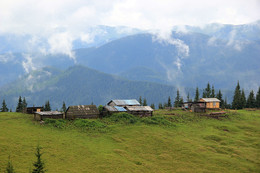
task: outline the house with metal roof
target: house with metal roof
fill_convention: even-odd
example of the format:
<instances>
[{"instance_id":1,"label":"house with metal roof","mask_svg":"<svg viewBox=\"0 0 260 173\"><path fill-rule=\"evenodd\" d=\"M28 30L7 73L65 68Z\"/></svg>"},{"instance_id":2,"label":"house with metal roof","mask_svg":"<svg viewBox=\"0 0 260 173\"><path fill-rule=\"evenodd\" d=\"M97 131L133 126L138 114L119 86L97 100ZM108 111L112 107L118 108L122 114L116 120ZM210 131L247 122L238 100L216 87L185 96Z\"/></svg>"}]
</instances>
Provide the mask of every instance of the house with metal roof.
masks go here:
<instances>
[{"instance_id":1,"label":"house with metal roof","mask_svg":"<svg viewBox=\"0 0 260 173\"><path fill-rule=\"evenodd\" d=\"M79 118L83 119L98 118L99 116L99 111L96 106L97 105L79 105L75 106L69 106L66 111L65 116L66 119L70 119L71 120Z\"/></svg>"},{"instance_id":2,"label":"house with metal roof","mask_svg":"<svg viewBox=\"0 0 260 173\"><path fill-rule=\"evenodd\" d=\"M153 110L150 106L126 106L125 109L126 109L128 113L141 117L145 117L152 116Z\"/></svg>"},{"instance_id":3,"label":"house with metal roof","mask_svg":"<svg viewBox=\"0 0 260 173\"><path fill-rule=\"evenodd\" d=\"M128 100L111 100L110 103L109 101L107 105L110 106L118 106L122 107L127 106L141 106L141 104L135 99L132 99Z\"/></svg>"},{"instance_id":4,"label":"house with metal roof","mask_svg":"<svg viewBox=\"0 0 260 173\"><path fill-rule=\"evenodd\" d=\"M219 109L220 107L220 100L216 98L202 98L198 101L203 102L204 102L206 107L206 109Z\"/></svg>"}]
</instances>

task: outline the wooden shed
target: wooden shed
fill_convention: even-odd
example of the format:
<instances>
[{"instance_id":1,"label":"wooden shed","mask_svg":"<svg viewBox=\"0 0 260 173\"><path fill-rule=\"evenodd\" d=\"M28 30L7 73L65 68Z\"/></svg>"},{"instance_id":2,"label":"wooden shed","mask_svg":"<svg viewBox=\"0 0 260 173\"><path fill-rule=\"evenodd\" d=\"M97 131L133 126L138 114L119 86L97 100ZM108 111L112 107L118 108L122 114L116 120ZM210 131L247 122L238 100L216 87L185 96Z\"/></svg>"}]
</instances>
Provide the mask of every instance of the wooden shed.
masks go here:
<instances>
[{"instance_id":1,"label":"wooden shed","mask_svg":"<svg viewBox=\"0 0 260 173\"><path fill-rule=\"evenodd\" d=\"M71 120L78 118L84 119L97 118L99 117L99 112L96 106L97 105L79 105L75 106L69 106L66 111L65 116L66 119L70 119Z\"/></svg>"},{"instance_id":2,"label":"wooden shed","mask_svg":"<svg viewBox=\"0 0 260 173\"><path fill-rule=\"evenodd\" d=\"M200 102L205 102L206 106L206 109L219 109L220 107L220 100L216 98L202 98L201 97Z\"/></svg>"},{"instance_id":3,"label":"wooden shed","mask_svg":"<svg viewBox=\"0 0 260 173\"><path fill-rule=\"evenodd\" d=\"M111 100L110 103L109 101L107 105L110 106L117 106L121 107L128 106L139 106L141 105L136 99L133 99L129 100Z\"/></svg>"},{"instance_id":4,"label":"wooden shed","mask_svg":"<svg viewBox=\"0 0 260 173\"><path fill-rule=\"evenodd\" d=\"M43 107L27 107L26 109L26 113L29 114L34 114L36 112L42 112L43 111Z\"/></svg>"},{"instance_id":5,"label":"wooden shed","mask_svg":"<svg viewBox=\"0 0 260 173\"><path fill-rule=\"evenodd\" d=\"M34 119L38 121L48 118L57 119L63 119L64 112L63 114L63 112L55 111L46 111L42 112L35 112L34 115Z\"/></svg>"},{"instance_id":6,"label":"wooden shed","mask_svg":"<svg viewBox=\"0 0 260 173\"><path fill-rule=\"evenodd\" d=\"M127 112L133 115L141 117L145 117L152 116L153 112L153 109L149 106L127 106L124 108L128 111Z\"/></svg>"},{"instance_id":7,"label":"wooden shed","mask_svg":"<svg viewBox=\"0 0 260 173\"><path fill-rule=\"evenodd\" d=\"M191 105L191 111L194 112L198 112L196 113L201 112L206 112L206 107L205 102L193 102Z\"/></svg>"}]
</instances>

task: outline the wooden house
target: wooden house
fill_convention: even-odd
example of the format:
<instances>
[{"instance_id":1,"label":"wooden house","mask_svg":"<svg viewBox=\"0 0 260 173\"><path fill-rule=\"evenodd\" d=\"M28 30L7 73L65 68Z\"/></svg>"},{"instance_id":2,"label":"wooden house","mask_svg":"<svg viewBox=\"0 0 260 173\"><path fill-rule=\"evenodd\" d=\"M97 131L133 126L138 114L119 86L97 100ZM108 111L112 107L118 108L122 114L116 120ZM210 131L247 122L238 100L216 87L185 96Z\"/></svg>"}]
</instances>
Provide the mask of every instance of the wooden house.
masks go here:
<instances>
[{"instance_id":1,"label":"wooden house","mask_svg":"<svg viewBox=\"0 0 260 173\"><path fill-rule=\"evenodd\" d=\"M38 121L43 120L47 118L58 119L63 119L64 112L63 114L63 112L55 111L44 111L42 112L35 112L34 115L34 119Z\"/></svg>"},{"instance_id":2,"label":"wooden house","mask_svg":"<svg viewBox=\"0 0 260 173\"><path fill-rule=\"evenodd\" d=\"M29 114L34 114L36 112L42 112L43 111L43 107L36 107L32 106L34 107L27 107L26 109L26 113Z\"/></svg>"},{"instance_id":3,"label":"wooden house","mask_svg":"<svg viewBox=\"0 0 260 173\"><path fill-rule=\"evenodd\" d=\"M121 107L128 106L141 106L141 105L136 99L133 99L129 100L111 100L110 103L109 101L107 105L110 106L117 106Z\"/></svg>"},{"instance_id":4,"label":"wooden house","mask_svg":"<svg viewBox=\"0 0 260 173\"><path fill-rule=\"evenodd\" d=\"M149 106L127 106L125 107L127 111L127 112L133 115L141 117L148 117L153 115L153 109Z\"/></svg>"},{"instance_id":5,"label":"wooden house","mask_svg":"<svg viewBox=\"0 0 260 173\"><path fill-rule=\"evenodd\" d=\"M201 97L200 102L204 102L206 106L206 109L219 109L220 107L220 100L216 98L202 98Z\"/></svg>"},{"instance_id":6,"label":"wooden house","mask_svg":"<svg viewBox=\"0 0 260 173\"><path fill-rule=\"evenodd\" d=\"M66 111L65 116L66 119L70 119L71 120L79 118L83 119L98 118L99 116L99 111L96 106L97 105L79 105L75 106L69 106Z\"/></svg>"}]
</instances>

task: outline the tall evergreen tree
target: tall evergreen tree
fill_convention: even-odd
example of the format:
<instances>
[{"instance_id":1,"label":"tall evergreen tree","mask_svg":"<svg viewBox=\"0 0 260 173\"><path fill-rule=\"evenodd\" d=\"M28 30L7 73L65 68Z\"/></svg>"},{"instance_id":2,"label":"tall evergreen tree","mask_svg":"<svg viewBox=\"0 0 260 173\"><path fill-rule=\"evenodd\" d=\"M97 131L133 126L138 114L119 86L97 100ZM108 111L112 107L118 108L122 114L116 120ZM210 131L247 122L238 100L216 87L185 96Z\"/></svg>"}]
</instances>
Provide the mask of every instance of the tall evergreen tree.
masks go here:
<instances>
[{"instance_id":1,"label":"tall evergreen tree","mask_svg":"<svg viewBox=\"0 0 260 173\"><path fill-rule=\"evenodd\" d=\"M187 102L192 102L192 98L191 100L190 96L188 91L187 98Z\"/></svg>"},{"instance_id":2,"label":"tall evergreen tree","mask_svg":"<svg viewBox=\"0 0 260 173\"><path fill-rule=\"evenodd\" d=\"M155 105L152 103L150 107L153 109L155 109Z\"/></svg>"},{"instance_id":3,"label":"tall evergreen tree","mask_svg":"<svg viewBox=\"0 0 260 173\"><path fill-rule=\"evenodd\" d=\"M27 103L25 97L23 97L22 105L23 107L23 111L24 113L27 107Z\"/></svg>"},{"instance_id":4,"label":"tall evergreen tree","mask_svg":"<svg viewBox=\"0 0 260 173\"><path fill-rule=\"evenodd\" d=\"M260 86L256 95L256 107L259 108L260 108Z\"/></svg>"},{"instance_id":5,"label":"tall evergreen tree","mask_svg":"<svg viewBox=\"0 0 260 173\"><path fill-rule=\"evenodd\" d=\"M143 105L142 101L142 97L140 95L139 100L140 105Z\"/></svg>"},{"instance_id":6,"label":"tall evergreen tree","mask_svg":"<svg viewBox=\"0 0 260 173\"><path fill-rule=\"evenodd\" d=\"M51 111L51 108L49 100L45 102L44 111Z\"/></svg>"},{"instance_id":7,"label":"tall evergreen tree","mask_svg":"<svg viewBox=\"0 0 260 173\"><path fill-rule=\"evenodd\" d=\"M15 173L12 163L10 159L10 157L9 155L8 162L6 169L6 173Z\"/></svg>"},{"instance_id":8,"label":"tall evergreen tree","mask_svg":"<svg viewBox=\"0 0 260 173\"><path fill-rule=\"evenodd\" d=\"M33 173L44 173L46 171L44 167L44 161L43 163L41 156L42 158L41 148L40 146L37 146L35 156L37 157L37 161L33 163L34 168L32 172Z\"/></svg>"},{"instance_id":9,"label":"tall evergreen tree","mask_svg":"<svg viewBox=\"0 0 260 173\"><path fill-rule=\"evenodd\" d=\"M0 110L2 112L8 112L9 108L8 110L5 100L3 100L2 104L2 108Z\"/></svg>"},{"instance_id":10,"label":"tall evergreen tree","mask_svg":"<svg viewBox=\"0 0 260 173\"><path fill-rule=\"evenodd\" d=\"M65 102L63 100L62 111L65 112L66 112L67 108Z\"/></svg>"},{"instance_id":11,"label":"tall evergreen tree","mask_svg":"<svg viewBox=\"0 0 260 173\"><path fill-rule=\"evenodd\" d=\"M167 108L168 107L172 107L171 99L169 95L168 100Z\"/></svg>"},{"instance_id":12,"label":"tall evergreen tree","mask_svg":"<svg viewBox=\"0 0 260 173\"><path fill-rule=\"evenodd\" d=\"M163 107L162 103L159 103L158 105L158 109L163 109Z\"/></svg>"},{"instance_id":13,"label":"tall evergreen tree","mask_svg":"<svg viewBox=\"0 0 260 173\"><path fill-rule=\"evenodd\" d=\"M242 89L241 96L241 107L244 108L246 107L246 103L247 103L245 94L244 89Z\"/></svg>"},{"instance_id":14,"label":"tall evergreen tree","mask_svg":"<svg viewBox=\"0 0 260 173\"><path fill-rule=\"evenodd\" d=\"M241 92L239 83L238 81L234 94L232 104L232 108L235 109L242 109L241 94Z\"/></svg>"},{"instance_id":15,"label":"tall evergreen tree","mask_svg":"<svg viewBox=\"0 0 260 173\"><path fill-rule=\"evenodd\" d=\"M220 100L220 107L223 108L224 108L224 100L222 99L222 95L221 90L219 90L216 96L216 98Z\"/></svg>"},{"instance_id":16,"label":"tall evergreen tree","mask_svg":"<svg viewBox=\"0 0 260 173\"><path fill-rule=\"evenodd\" d=\"M203 98L210 98L212 93L211 92L211 88L209 82L208 82L207 86L203 91Z\"/></svg>"},{"instance_id":17,"label":"tall evergreen tree","mask_svg":"<svg viewBox=\"0 0 260 173\"><path fill-rule=\"evenodd\" d=\"M227 108L228 103L227 102L227 97L225 97L224 104L224 108Z\"/></svg>"},{"instance_id":18,"label":"tall evergreen tree","mask_svg":"<svg viewBox=\"0 0 260 173\"><path fill-rule=\"evenodd\" d=\"M23 105L21 96L19 96L18 103L16 108L16 112L23 112Z\"/></svg>"},{"instance_id":19,"label":"tall evergreen tree","mask_svg":"<svg viewBox=\"0 0 260 173\"><path fill-rule=\"evenodd\" d=\"M194 100L195 102L199 101L199 90L197 86L196 91Z\"/></svg>"},{"instance_id":20,"label":"tall evergreen tree","mask_svg":"<svg viewBox=\"0 0 260 173\"><path fill-rule=\"evenodd\" d=\"M255 106L256 100L255 99L253 90L252 90L249 95L247 101L246 107L249 108L254 108Z\"/></svg>"},{"instance_id":21,"label":"tall evergreen tree","mask_svg":"<svg viewBox=\"0 0 260 173\"><path fill-rule=\"evenodd\" d=\"M143 106L147 106L147 101L145 97L143 101Z\"/></svg>"},{"instance_id":22,"label":"tall evergreen tree","mask_svg":"<svg viewBox=\"0 0 260 173\"><path fill-rule=\"evenodd\" d=\"M212 86L211 93L210 97L213 98L215 98L215 90L213 84Z\"/></svg>"},{"instance_id":23,"label":"tall evergreen tree","mask_svg":"<svg viewBox=\"0 0 260 173\"><path fill-rule=\"evenodd\" d=\"M175 108L179 107L180 99L179 89L177 89L177 93L175 98L174 107L177 107Z\"/></svg>"}]
</instances>

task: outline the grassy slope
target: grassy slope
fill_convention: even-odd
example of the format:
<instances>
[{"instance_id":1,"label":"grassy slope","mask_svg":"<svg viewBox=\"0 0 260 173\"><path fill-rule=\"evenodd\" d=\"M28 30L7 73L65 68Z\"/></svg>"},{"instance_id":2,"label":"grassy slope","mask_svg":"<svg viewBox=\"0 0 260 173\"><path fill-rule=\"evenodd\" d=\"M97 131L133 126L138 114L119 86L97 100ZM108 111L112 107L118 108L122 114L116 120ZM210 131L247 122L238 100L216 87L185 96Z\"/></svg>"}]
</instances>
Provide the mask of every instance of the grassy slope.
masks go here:
<instances>
[{"instance_id":1,"label":"grassy slope","mask_svg":"<svg viewBox=\"0 0 260 173\"><path fill-rule=\"evenodd\" d=\"M18 113L0 113L0 172L4 172L9 154L17 172L27 172L32 168L32 164L35 160L35 148L38 143L43 147L42 151L44 152L43 158L45 161L48 172L260 172L260 111L239 111L237 115L230 115L228 119L218 120L204 117L199 118L189 113L185 113L178 111L166 112L168 111L156 111L154 116L163 115L174 118L172 120L176 123L177 127L169 127L154 125L147 125L140 123L132 125L125 125L119 124L109 125L109 130L106 132L81 132L76 129L59 129L48 126L42 126L32 121L32 116ZM164 115L170 113L183 114L183 116Z\"/></svg>"}]
</instances>

